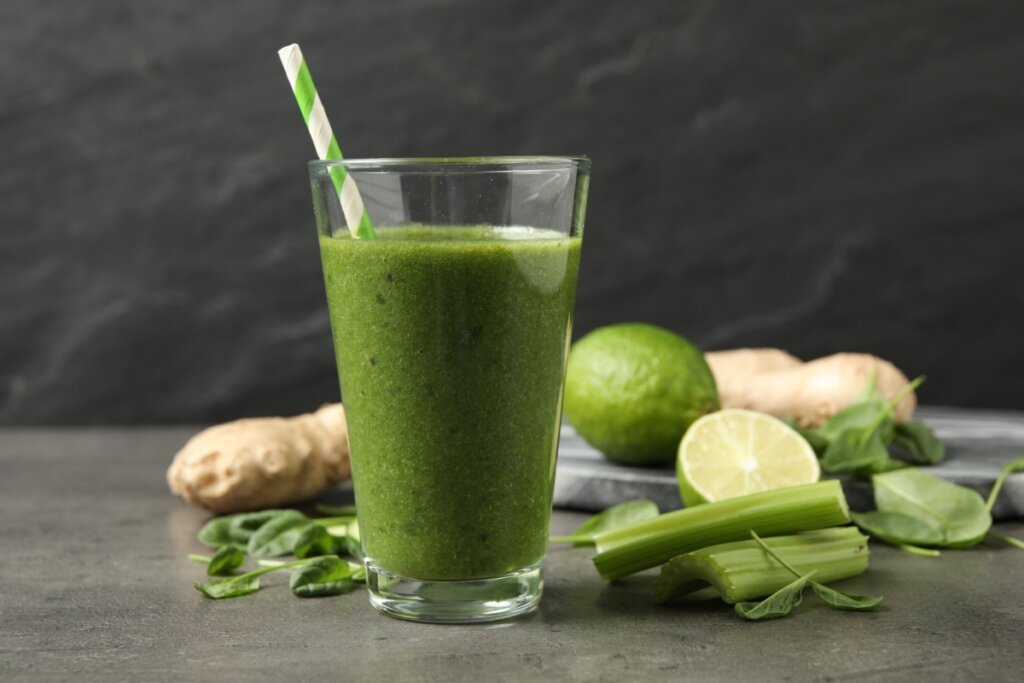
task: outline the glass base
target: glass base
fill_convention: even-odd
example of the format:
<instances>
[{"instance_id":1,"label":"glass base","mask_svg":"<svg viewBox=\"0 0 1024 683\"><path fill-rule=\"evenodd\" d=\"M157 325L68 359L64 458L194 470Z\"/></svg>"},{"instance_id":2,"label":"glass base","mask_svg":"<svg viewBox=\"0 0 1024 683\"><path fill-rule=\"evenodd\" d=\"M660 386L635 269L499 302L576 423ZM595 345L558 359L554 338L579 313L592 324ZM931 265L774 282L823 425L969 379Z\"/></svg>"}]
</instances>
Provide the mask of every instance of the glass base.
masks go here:
<instances>
[{"instance_id":1,"label":"glass base","mask_svg":"<svg viewBox=\"0 0 1024 683\"><path fill-rule=\"evenodd\" d=\"M367 582L371 604L387 616L413 621L435 623L478 623L506 619L533 611L539 602L543 590L542 562L502 576L481 579L449 581L412 579L392 574L367 561Z\"/></svg>"}]
</instances>

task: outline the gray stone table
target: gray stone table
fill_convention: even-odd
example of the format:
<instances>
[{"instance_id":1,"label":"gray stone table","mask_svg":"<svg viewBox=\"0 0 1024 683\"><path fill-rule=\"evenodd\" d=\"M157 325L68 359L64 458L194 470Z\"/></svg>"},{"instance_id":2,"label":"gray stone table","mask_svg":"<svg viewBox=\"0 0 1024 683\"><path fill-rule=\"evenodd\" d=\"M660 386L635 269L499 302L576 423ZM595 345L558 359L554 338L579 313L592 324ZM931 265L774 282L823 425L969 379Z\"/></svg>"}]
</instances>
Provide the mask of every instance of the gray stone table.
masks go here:
<instances>
[{"instance_id":1,"label":"gray stone table","mask_svg":"<svg viewBox=\"0 0 1024 683\"><path fill-rule=\"evenodd\" d=\"M203 550L193 538L205 516L169 496L163 478L165 466L191 430L176 428L144 429L4 430L0 439L0 680L147 680L300 681L321 679L403 681L618 681L694 679L711 680L1017 680L1024 667L1024 552L1006 547L986 546L927 559L873 544L870 572L843 585L854 592L885 594L884 608L872 614L836 613L807 600L796 617L765 623L743 623L721 602L658 608L648 600L649 575L609 586L595 575L586 549L552 549L545 597L538 613L514 621L483 626L432 626L396 621L376 614L362 594L314 600L292 598L281 575L268 577L260 594L219 603L205 599L190 586L202 573L185 555ZM585 516L561 511L554 514L555 531L568 531ZM1001 523L998 530L1024 536L1022 522Z\"/></svg>"}]
</instances>

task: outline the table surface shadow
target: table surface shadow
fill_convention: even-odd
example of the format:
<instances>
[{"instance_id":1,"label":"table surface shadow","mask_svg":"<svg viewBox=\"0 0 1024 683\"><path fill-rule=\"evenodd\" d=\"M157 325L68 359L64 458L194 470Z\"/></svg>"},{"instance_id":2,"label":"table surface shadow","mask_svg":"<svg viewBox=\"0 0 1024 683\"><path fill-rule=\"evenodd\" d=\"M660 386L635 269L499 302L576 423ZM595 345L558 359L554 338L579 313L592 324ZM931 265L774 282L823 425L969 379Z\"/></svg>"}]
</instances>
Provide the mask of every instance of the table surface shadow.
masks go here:
<instances>
[{"instance_id":1,"label":"table surface shadow","mask_svg":"<svg viewBox=\"0 0 1024 683\"><path fill-rule=\"evenodd\" d=\"M831 612L809 596L795 617L762 623L743 622L721 601L659 607L650 603L651 572L609 585L594 572L590 550L552 546L547 567L545 595L538 613L507 622L478 626L434 626L397 621L376 614L362 593L310 601L292 597L283 576L265 576L263 591L249 597L223 601L206 600L191 586L204 572L185 555L203 551L194 534L207 516L169 496L163 475L170 458L194 430L183 428L0 430L0 681L212 680L251 681L320 678L398 681L499 681L816 680L827 681L966 680L1014 680L1024 666L1023 552L989 544L969 551L947 551L938 559L922 558L873 543L870 571L839 586L851 592L886 596L882 609L867 614ZM586 517L579 512L555 511L552 531L566 533ZM998 530L1024 537L1022 522L1001 523Z\"/></svg>"}]
</instances>

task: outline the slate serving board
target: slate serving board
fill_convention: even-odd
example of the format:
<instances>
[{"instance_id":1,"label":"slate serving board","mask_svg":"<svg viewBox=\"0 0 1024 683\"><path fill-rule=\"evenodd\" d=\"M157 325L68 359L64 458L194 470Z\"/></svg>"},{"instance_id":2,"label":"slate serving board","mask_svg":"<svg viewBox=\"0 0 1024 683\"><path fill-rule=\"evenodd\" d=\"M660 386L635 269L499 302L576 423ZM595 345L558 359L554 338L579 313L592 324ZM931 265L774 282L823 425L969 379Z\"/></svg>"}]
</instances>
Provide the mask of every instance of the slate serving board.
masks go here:
<instances>
[{"instance_id":1,"label":"slate serving board","mask_svg":"<svg viewBox=\"0 0 1024 683\"><path fill-rule=\"evenodd\" d=\"M627 500L642 498L654 500L663 512L682 507L673 467L641 468L618 465L607 460L581 439L569 425L563 424L554 494L554 506L594 512ZM947 455L944 462L927 470L948 480L971 487L986 495L1004 464L1010 460L1024 456L1024 412L1017 412L921 407L915 416L930 425L947 444ZM1024 472L1008 478L993 513L996 519L1024 517ZM843 484L851 507L857 511L873 508L871 485L867 482L844 479Z\"/></svg>"}]
</instances>

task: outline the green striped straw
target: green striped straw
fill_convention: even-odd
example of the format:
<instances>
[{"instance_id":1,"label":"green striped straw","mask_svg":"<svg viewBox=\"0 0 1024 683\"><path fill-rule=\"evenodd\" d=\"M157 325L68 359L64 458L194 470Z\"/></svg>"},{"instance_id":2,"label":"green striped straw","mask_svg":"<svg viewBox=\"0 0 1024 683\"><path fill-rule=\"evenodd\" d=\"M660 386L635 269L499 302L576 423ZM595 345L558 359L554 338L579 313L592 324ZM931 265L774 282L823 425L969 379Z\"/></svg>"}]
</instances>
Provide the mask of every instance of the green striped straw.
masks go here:
<instances>
[{"instance_id":1,"label":"green striped straw","mask_svg":"<svg viewBox=\"0 0 1024 683\"><path fill-rule=\"evenodd\" d=\"M280 49L278 53L302 115L307 125L320 160L342 160L343 156L301 51L297 44L292 44ZM338 195L348 228L353 237L360 239L371 239L375 237L374 230L355 182L341 164L330 166L329 172Z\"/></svg>"}]
</instances>

